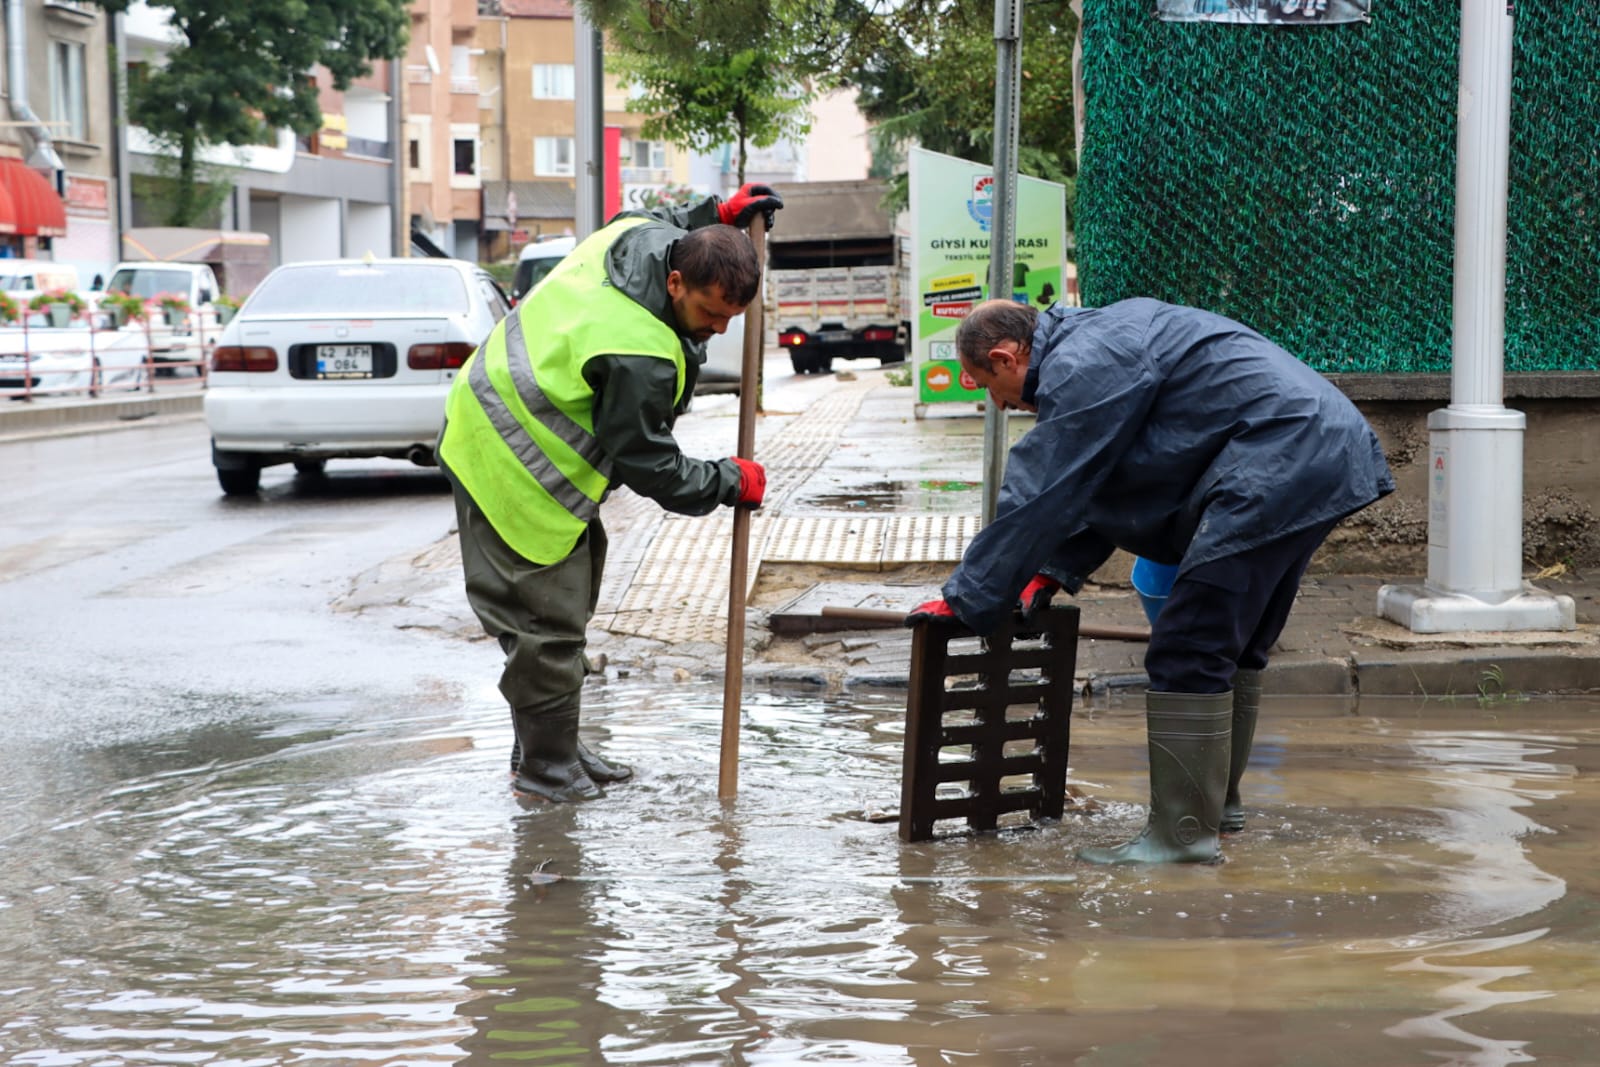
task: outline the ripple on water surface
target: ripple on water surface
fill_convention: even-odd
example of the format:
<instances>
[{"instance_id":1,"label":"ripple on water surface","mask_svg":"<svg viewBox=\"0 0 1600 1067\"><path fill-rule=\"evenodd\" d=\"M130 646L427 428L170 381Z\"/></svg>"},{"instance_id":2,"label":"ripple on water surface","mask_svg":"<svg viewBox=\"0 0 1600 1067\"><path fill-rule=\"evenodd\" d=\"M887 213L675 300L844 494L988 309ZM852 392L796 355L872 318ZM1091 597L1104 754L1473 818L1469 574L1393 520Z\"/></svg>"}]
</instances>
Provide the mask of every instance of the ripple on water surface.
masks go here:
<instances>
[{"instance_id":1,"label":"ripple on water surface","mask_svg":"<svg viewBox=\"0 0 1600 1067\"><path fill-rule=\"evenodd\" d=\"M1513 720L1473 707L1366 704L1358 715L1268 706L1246 792L1251 824L1219 867L1098 870L1073 861L1075 847L1132 833L1143 819L1142 717L1117 710L1081 712L1073 724L1075 784L1104 803L1101 814L1042 828L908 846L861 814L898 805L904 694L748 693L738 800L716 801L720 688L612 683L587 689L591 738L640 772L603 802L575 807L521 806L504 791L509 728L490 696L424 702L378 721L347 706L300 705L221 729L197 749L178 737L64 757L63 772L122 765L115 787L57 799L5 837L0 893L0 1046L8 1063L572 1063L1005 1062L1192 1064L1198 1041L1226 1042L1231 1064L1584 1062L1599 1014L1600 954L1587 936L1595 917L1594 708L1535 704Z\"/></svg>"}]
</instances>

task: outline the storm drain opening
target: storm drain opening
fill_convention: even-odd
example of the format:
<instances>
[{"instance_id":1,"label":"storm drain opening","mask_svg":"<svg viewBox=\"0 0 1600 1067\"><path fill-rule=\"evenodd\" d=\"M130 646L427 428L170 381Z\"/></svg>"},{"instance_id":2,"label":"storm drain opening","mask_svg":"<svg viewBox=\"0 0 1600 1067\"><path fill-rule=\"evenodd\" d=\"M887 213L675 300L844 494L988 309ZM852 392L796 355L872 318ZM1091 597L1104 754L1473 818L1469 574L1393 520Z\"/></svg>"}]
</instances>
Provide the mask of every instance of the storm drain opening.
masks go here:
<instances>
[{"instance_id":1,"label":"storm drain opening","mask_svg":"<svg viewBox=\"0 0 1600 1067\"><path fill-rule=\"evenodd\" d=\"M925 841L952 833L949 823L962 822L952 832L985 832L1026 822L1061 818L1064 809L1079 612L1073 605L1039 611L1029 623L1015 616L988 639L979 639L954 619L918 624L913 633L898 836L906 842Z\"/></svg>"}]
</instances>

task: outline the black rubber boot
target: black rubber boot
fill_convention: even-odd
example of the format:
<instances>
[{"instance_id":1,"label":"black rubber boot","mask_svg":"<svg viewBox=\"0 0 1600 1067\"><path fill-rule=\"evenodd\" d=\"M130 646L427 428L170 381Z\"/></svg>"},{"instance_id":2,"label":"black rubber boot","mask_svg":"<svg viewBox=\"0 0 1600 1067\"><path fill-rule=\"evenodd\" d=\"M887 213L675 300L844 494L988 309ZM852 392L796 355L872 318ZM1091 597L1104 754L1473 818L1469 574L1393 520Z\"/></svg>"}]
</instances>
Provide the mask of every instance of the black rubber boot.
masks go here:
<instances>
[{"instance_id":1,"label":"black rubber boot","mask_svg":"<svg viewBox=\"0 0 1600 1067\"><path fill-rule=\"evenodd\" d=\"M1221 834L1240 833L1246 825L1239 789L1240 782L1249 760L1259 711L1261 692L1261 671L1241 669L1235 673L1229 774L1220 826Z\"/></svg>"},{"instance_id":2,"label":"black rubber boot","mask_svg":"<svg viewBox=\"0 0 1600 1067\"><path fill-rule=\"evenodd\" d=\"M1116 847L1079 849L1078 858L1097 864L1158 863L1210 863L1220 861L1219 829L1223 796L1226 788L1233 694L1192 694L1151 692L1147 694L1147 729L1151 790L1150 810L1146 826L1136 838Z\"/></svg>"},{"instance_id":3,"label":"black rubber boot","mask_svg":"<svg viewBox=\"0 0 1600 1067\"><path fill-rule=\"evenodd\" d=\"M595 782L603 784L613 784L630 780L634 773L631 767L609 761L591 750L580 740L578 744L578 758L584 770Z\"/></svg>"},{"instance_id":4,"label":"black rubber boot","mask_svg":"<svg viewBox=\"0 0 1600 1067\"><path fill-rule=\"evenodd\" d=\"M561 803L598 799L604 796L581 762L578 738L579 706L574 704L534 709L513 709L513 719L519 753L518 761L512 772L512 789L518 794Z\"/></svg>"},{"instance_id":5,"label":"black rubber boot","mask_svg":"<svg viewBox=\"0 0 1600 1067\"><path fill-rule=\"evenodd\" d=\"M585 771L595 783L610 784L631 780L634 773L631 767L609 761L591 750L580 740L578 744L578 758ZM521 747L519 741L514 738L510 767L512 774L516 773L520 760Z\"/></svg>"}]
</instances>

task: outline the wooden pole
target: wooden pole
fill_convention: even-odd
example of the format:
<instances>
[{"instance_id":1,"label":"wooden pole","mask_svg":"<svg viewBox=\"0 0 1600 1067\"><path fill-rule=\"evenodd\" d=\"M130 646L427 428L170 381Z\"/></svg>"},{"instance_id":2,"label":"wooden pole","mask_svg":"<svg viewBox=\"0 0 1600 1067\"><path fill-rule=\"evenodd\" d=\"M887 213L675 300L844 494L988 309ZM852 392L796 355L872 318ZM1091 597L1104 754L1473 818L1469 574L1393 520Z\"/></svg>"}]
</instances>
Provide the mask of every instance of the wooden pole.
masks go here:
<instances>
[{"instance_id":1,"label":"wooden pole","mask_svg":"<svg viewBox=\"0 0 1600 1067\"><path fill-rule=\"evenodd\" d=\"M845 619L861 623L867 628L891 628L905 625L906 612L881 609L832 606L825 606L820 610L821 617ZM1150 638L1150 629L1139 627L1084 624L1080 622L1077 631L1079 638L1088 638L1136 642L1148 642Z\"/></svg>"},{"instance_id":2,"label":"wooden pole","mask_svg":"<svg viewBox=\"0 0 1600 1067\"><path fill-rule=\"evenodd\" d=\"M730 800L737 791L745 627L745 614L751 510L735 506L733 513L732 556L730 572L724 698L721 732L718 796ZM762 301L759 293L745 313L743 359L741 372L737 456L747 459L754 459L755 424L764 336ZM765 220L758 212L748 228L758 263L764 266Z\"/></svg>"}]
</instances>

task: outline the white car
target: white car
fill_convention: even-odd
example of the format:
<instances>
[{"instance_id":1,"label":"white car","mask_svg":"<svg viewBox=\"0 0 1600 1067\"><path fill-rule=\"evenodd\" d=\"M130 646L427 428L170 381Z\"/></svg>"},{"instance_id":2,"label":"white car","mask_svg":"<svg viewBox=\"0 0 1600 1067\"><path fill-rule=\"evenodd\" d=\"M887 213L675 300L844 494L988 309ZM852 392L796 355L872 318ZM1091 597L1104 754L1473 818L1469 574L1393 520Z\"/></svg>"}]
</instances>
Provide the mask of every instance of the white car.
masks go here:
<instances>
[{"instance_id":1,"label":"white car","mask_svg":"<svg viewBox=\"0 0 1600 1067\"><path fill-rule=\"evenodd\" d=\"M42 315L32 313L28 329L16 324L0 327L0 396L20 397L41 394L86 394L92 398L106 392L135 391L147 383L147 339L142 328L92 329L85 321L58 328L46 326Z\"/></svg>"},{"instance_id":2,"label":"white car","mask_svg":"<svg viewBox=\"0 0 1600 1067\"><path fill-rule=\"evenodd\" d=\"M219 338L213 354L204 410L219 482L226 495L255 494L263 467L291 462L300 473L320 473L328 459L390 457L431 467L450 385L459 368L509 310L509 302L489 275L473 264L454 259L414 258L308 262L278 266L254 291Z\"/></svg>"}]
</instances>

